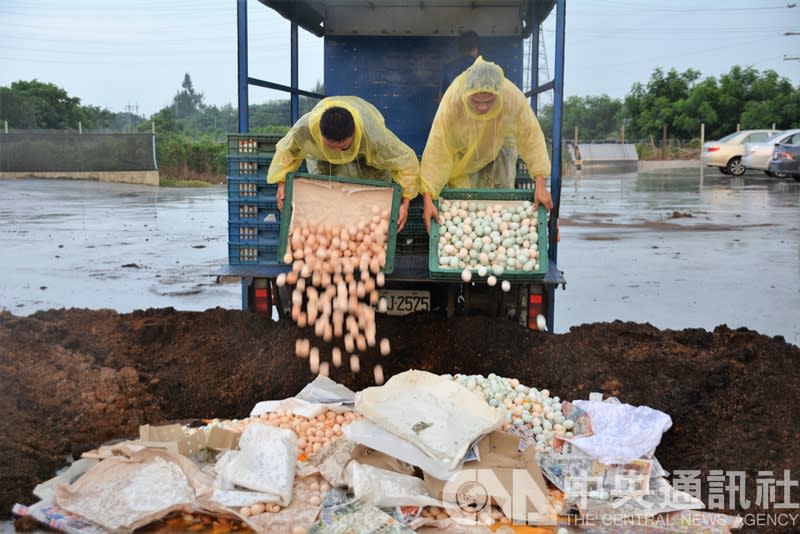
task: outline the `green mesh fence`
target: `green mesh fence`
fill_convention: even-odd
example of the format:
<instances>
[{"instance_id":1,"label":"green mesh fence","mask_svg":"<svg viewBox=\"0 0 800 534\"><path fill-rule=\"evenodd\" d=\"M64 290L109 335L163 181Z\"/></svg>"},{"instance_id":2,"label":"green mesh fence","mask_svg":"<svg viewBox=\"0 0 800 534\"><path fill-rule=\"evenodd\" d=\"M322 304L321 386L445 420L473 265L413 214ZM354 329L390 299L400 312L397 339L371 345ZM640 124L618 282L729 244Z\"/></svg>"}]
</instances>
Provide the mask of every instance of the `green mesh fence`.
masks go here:
<instances>
[{"instance_id":1,"label":"green mesh fence","mask_svg":"<svg viewBox=\"0 0 800 534\"><path fill-rule=\"evenodd\" d=\"M24 172L47 171L75 172L88 171L138 171L157 170L154 140L153 134L83 134L62 132L64 133L0 133L0 172Z\"/></svg>"}]
</instances>

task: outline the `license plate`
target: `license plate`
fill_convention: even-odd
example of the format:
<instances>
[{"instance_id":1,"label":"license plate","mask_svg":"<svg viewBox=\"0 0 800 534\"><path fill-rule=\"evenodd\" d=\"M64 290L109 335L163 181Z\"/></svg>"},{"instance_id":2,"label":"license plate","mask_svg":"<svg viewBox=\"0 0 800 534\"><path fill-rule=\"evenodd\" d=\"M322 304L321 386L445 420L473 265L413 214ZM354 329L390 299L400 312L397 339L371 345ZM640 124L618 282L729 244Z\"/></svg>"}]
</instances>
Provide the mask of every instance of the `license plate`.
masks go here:
<instances>
[{"instance_id":1,"label":"license plate","mask_svg":"<svg viewBox=\"0 0 800 534\"><path fill-rule=\"evenodd\" d=\"M423 311L429 311L430 307L430 293L427 291L411 290L381 290L379 295L387 300L387 315L406 315L414 312Z\"/></svg>"}]
</instances>

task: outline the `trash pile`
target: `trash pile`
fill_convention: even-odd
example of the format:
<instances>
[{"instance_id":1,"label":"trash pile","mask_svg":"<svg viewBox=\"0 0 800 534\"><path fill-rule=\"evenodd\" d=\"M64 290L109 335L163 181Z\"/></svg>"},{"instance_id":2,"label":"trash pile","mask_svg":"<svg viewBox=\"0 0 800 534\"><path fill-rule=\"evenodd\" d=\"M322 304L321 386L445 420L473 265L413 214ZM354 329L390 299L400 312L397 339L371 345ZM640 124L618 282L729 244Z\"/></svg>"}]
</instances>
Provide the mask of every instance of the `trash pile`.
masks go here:
<instances>
[{"instance_id":1,"label":"trash pile","mask_svg":"<svg viewBox=\"0 0 800 534\"><path fill-rule=\"evenodd\" d=\"M16 505L13 512L67 533L129 532L135 530L222 532L237 531L302 533L443 532L525 532L528 524L543 528L536 532L682 532L725 533L742 525L736 517L701 511L706 507L699 499L670 485L654 454L664 432L673 424L664 412L592 394L588 400L565 401L512 378L437 374L412 369L391 377L385 384L355 392L320 374L293 398L258 402L246 419L209 421L195 428L180 425L140 426L140 439L105 445L88 452L58 476L36 487L34 494L42 500L31 506Z\"/></svg>"}]
</instances>

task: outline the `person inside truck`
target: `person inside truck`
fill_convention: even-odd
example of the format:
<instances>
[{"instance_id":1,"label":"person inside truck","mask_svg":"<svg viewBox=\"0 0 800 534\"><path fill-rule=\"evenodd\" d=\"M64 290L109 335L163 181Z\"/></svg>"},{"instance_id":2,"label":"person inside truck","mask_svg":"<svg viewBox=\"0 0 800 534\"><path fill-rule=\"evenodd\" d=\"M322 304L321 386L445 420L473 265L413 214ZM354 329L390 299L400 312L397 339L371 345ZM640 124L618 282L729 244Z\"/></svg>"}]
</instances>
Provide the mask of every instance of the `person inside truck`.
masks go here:
<instances>
[{"instance_id":1,"label":"person inside truck","mask_svg":"<svg viewBox=\"0 0 800 534\"><path fill-rule=\"evenodd\" d=\"M479 36L475 31L469 30L460 34L457 41L459 57L445 64L441 69L439 94L436 103L440 102L446 90L455 78L473 64L479 53Z\"/></svg>"},{"instance_id":2,"label":"person inside truck","mask_svg":"<svg viewBox=\"0 0 800 534\"><path fill-rule=\"evenodd\" d=\"M283 209L286 174L298 170L305 158L309 173L354 178L394 180L402 187L403 198L398 215L398 233L407 221L409 202L418 195L419 161L414 151L386 127L384 119L378 109L364 99L354 96L337 96L322 99L312 110L301 117L278 143L268 171L267 183L279 185L276 197L279 209Z\"/></svg>"},{"instance_id":3,"label":"person inside truck","mask_svg":"<svg viewBox=\"0 0 800 534\"><path fill-rule=\"evenodd\" d=\"M435 115L421 161L419 191L423 196L423 220L429 232L431 217L440 222L438 211L433 203L445 186L456 188L513 188L516 175L516 164L519 156L524 161L535 182L533 201L536 208L540 203L549 210L553 205L552 197L546 186L545 177L549 174L550 162L545 139L537 118L522 91L504 77L502 67L478 57L474 64L456 78L446 91Z\"/></svg>"}]
</instances>

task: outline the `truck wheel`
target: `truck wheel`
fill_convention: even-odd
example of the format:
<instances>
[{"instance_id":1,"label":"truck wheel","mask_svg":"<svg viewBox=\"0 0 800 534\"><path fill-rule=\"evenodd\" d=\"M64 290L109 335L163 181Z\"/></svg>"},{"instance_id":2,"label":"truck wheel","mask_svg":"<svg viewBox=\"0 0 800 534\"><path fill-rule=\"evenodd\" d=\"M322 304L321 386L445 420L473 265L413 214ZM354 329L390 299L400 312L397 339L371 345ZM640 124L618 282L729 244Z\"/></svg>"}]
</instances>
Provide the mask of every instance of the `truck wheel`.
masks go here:
<instances>
[{"instance_id":1,"label":"truck wheel","mask_svg":"<svg viewBox=\"0 0 800 534\"><path fill-rule=\"evenodd\" d=\"M728 173L734 176L739 176L743 175L746 171L746 167L742 163L740 157L734 157L729 161L727 165L727 169Z\"/></svg>"}]
</instances>

